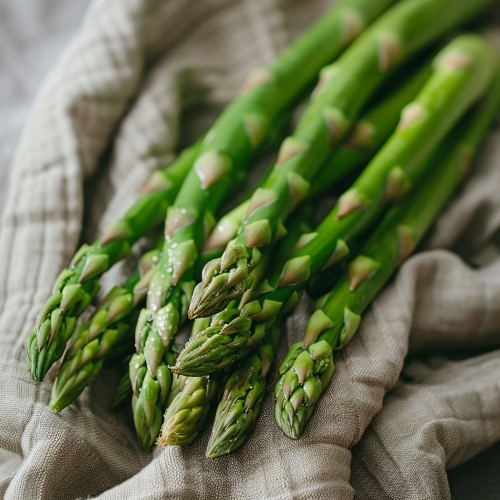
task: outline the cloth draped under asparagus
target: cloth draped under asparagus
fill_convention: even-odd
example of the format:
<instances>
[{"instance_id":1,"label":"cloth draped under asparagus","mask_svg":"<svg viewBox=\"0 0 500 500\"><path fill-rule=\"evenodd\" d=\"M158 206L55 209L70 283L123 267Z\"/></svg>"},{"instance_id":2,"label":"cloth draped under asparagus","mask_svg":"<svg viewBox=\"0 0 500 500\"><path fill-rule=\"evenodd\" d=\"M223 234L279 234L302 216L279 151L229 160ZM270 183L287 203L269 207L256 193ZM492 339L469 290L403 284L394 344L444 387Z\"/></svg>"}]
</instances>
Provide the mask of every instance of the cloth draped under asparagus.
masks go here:
<instances>
[{"instance_id":1,"label":"cloth draped under asparagus","mask_svg":"<svg viewBox=\"0 0 500 500\"><path fill-rule=\"evenodd\" d=\"M350 447L356 442L351 479L358 496L367 496L375 484L380 497L449 496L444 468L464 460L498 439L497 394L500 363L496 351L412 373L414 383L398 384L371 426L367 426L380 407L385 391L396 384L411 333L411 344L420 348L465 345L497 346L499 308L494 299L500 288L494 272L499 263L494 257L475 270L449 252L436 251L418 255L406 264L394 284L379 299L365 319L360 334L340 356L336 376L302 441L291 443L273 426L271 404L267 402L253 440L239 454L213 463L202 460L206 439L185 451L170 449L156 453L155 458L137 451L131 427L107 412L108 382L98 383L85 393L77 406L56 416L49 411L50 382L35 386L25 375L23 337L57 274L77 247L83 208L82 177L102 169L92 194L90 237L121 213L123 204L135 198L148 172L159 163L157 153L168 153L174 146L181 106L196 103L197 94L188 90L203 83L213 90L201 97L217 104L227 102L248 68L271 58L288 40L292 31L303 27L305 6L289 4L285 10L271 1L233 3L214 0L188 14L181 1L163 5L159 2L95 2L80 33L48 80L36 104L17 157L1 235L3 288L1 410L5 413L0 438L5 458L1 487L6 498L71 497L94 495L117 486L101 496L112 498L227 496L251 498L299 496L317 498L353 496L349 480ZM450 247L468 261L492 241L499 224L494 162L496 147L492 141L481 168L438 226L432 245ZM213 115L190 117L188 137L196 137ZM108 166L100 159L122 116ZM299 336L303 310L298 311L288 330L288 337ZM307 12L313 17L325 5L308 1ZM236 21L247 15L255 21L236 30ZM165 27L177 20L176 29L165 38ZM247 65L241 63L240 50L245 50ZM393 424L403 430L396 435L391 429ZM435 404L421 405L426 396ZM103 18L115 19L116 23L102 23ZM253 29L266 34L255 38ZM439 457L437 472L432 457ZM221 32L235 43L221 39ZM467 278L467 289L459 285ZM465 441L456 437L464 431ZM223 72L216 71L223 60Z\"/></svg>"}]
</instances>

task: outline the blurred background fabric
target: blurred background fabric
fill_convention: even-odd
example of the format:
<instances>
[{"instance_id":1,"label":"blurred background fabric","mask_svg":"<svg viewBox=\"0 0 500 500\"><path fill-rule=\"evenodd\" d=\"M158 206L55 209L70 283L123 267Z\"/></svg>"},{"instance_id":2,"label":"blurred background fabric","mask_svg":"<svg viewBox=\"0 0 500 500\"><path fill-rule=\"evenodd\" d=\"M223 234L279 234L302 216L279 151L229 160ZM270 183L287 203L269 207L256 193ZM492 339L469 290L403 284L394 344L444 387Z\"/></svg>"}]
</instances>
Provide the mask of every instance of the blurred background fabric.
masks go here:
<instances>
[{"instance_id":1,"label":"blurred background fabric","mask_svg":"<svg viewBox=\"0 0 500 500\"><path fill-rule=\"evenodd\" d=\"M0 208L4 205L8 183L9 169L23 126L33 102L34 97L43 79L59 57L60 53L80 24L88 2L83 0L74 0L67 2L60 0L42 0L37 2L9 0L0 0L0 107L1 111L0 126Z\"/></svg>"},{"instance_id":2,"label":"blurred background fabric","mask_svg":"<svg viewBox=\"0 0 500 500\"><path fill-rule=\"evenodd\" d=\"M50 69L56 64L63 49L80 27L88 5L88 1L78 0L65 1L61 0L0 0L0 212L3 208L7 193L9 174L24 124L33 105L35 96ZM500 479L497 470L500 459L500 446L497 445L472 460L449 471L448 475L452 497L460 500L471 499L489 499L500 498ZM307 9L307 0L302 1L294 0L293 5L294 15L285 20L277 18L270 21L286 25L286 29L276 31L276 37L285 32L292 33L308 23L314 16L321 2L315 4L316 10ZM269 40L267 30L261 30L262 62L266 62L275 55L275 46L281 46L289 40ZM226 101L232 89L232 85L219 89L220 95L211 96L215 106ZM174 26L167 36L169 43L174 47L176 38L181 36L183 30L192 27ZM103 206L92 208L86 216L96 220L104 211ZM154 38L159 33L151 33L149 58L153 61L156 56ZM234 80L241 80L243 75L249 68L240 62ZM204 15L203 2L187 2L189 8L194 9L200 6L200 17ZM166 158L179 138L174 136L165 151ZM134 136L133 131L124 130L121 141ZM154 106L154 102L135 103L135 108ZM182 140L188 141L197 133L190 130ZM213 114L213 109L206 110L206 123ZM13 460L0 465L0 472L4 466L12 467ZM246 4L251 19L252 4L249 0ZM203 130L203 116L195 125ZM99 228L89 229L89 237L93 236ZM152 94L161 96L161 89L157 88ZM187 78L190 84L196 86L197 82ZM141 150L140 144L135 144L136 152ZM254 442L251 446L258 450L259 444ZM259 35L258 24L253 32ZM140 182L139 177L128 182ZM67 480L71 481L70 475L66 472ZM120 158L115 158L114 162L119 162ZM144 458L144 466L149 461ZM146 79L144 85L150 85ZM296 19L301 21L294 25Z\"/></svg>"}]
</instances>

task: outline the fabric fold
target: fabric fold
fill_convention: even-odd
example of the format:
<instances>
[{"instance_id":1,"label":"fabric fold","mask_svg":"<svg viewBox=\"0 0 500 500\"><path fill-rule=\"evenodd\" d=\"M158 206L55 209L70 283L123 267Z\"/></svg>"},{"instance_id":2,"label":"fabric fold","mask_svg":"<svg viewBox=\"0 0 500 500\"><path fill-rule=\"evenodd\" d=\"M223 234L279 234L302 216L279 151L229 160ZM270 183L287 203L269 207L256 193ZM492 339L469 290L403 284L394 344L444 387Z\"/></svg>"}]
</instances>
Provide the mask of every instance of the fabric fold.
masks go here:
<instances>
[{"instance_id":1,"label":"fabric fold","mask_svg":"<svg viewBox=\"0 0 500 500\"><path fill-rule=\"evenodd\" d=\"M119 373L110 367L72 405L56 415L48 407L55 370L50 371L45 381L36 385L26 372L24 344L27 334L59 271L66 266L80 242L95 238L109 222L129 208L151 171L167 164L177 151L200 136L235 94L249 69L267 63L328 5L326 0L299 2L288 0L189 0L93 0L79 30L40 89L12 166L11 184L0 233L0 494L7 499L101 498L106 499L218 498L255 499L450 498L446 469L467 460L500 439L500 335L500 256L498 252L500 131L494 130L467 184L442 215L419 254L411 258L366 314L359 332L346 348L336 354L336 374L300 440L287 439L274 423L272 394L268 395L254 434L246 445L233 455L215 460L204 459L208 430L196 443L184 449L172 447L140 452L128 411L112 414L107 408ZM287 341L280 346L281 355L287 350L287 343L301 338L311 304L305 299L287 323ZM103 291L124 275L119 265L103 281Z\"/></svg>"}]
</instances>

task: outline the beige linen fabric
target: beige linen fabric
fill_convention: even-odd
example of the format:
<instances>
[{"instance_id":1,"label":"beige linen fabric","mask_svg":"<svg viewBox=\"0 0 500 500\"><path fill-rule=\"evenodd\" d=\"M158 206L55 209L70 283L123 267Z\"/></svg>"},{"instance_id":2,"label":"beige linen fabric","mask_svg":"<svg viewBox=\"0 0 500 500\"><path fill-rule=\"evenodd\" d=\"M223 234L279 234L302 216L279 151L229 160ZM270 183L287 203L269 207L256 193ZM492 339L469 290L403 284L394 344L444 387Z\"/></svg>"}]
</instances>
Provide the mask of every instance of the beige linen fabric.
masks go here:
<instances>
[{"instance_id":1,"label":"beige linen fabric","mask_svg":"<svg viewBox=\"0 0 500 500\"><path fill-rule=\"evenodd\" d=\"M40 385L31 381L25 367L24 340L60 269L66 266L82 235L90 240L135 199L148 173L168 160L175 149L197 137L235 93L250 68L269 61L329 3L320 0L94 0L80 30L41 89L28 122L13 167L11 186L0 235L0 496L10 499L64 499L96 497L105 499L222 498L386 499L443 499L451 497L444 469L464 462L500 438L500 258L498 252L500 221L500 131L492 132L472 178L439 221L422 252L410 259L364 317L361 329L349 346L337 355L337 371L302 440L290 441L273 423L272 397L267 400L255 433L246 446L230 457L209 461L204 458L207 435L188 448L157 449L152 453L139 452L129 417L107 411L117 373L109 369L70 407L56 415L48 409L53 372ZM287 329L288 341L301 336L308 305L304 300ZM451 358L439 355L450 348L462 350ZM120 275L118 268L107 281Z\"/></svg>"}]
</instances>

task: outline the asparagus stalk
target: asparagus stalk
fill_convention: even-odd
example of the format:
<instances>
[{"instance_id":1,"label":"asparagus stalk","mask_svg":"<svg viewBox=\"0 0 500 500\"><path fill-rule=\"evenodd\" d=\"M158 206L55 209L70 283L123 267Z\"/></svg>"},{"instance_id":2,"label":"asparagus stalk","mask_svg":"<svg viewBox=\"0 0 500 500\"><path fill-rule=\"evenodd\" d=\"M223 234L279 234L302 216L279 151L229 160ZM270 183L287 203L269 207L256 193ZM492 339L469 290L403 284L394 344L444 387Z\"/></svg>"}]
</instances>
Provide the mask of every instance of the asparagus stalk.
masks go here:
<instances>
[{"instance_id":1,"label":"asparagus stalk","mask_svg":"<svg viewBox=\"0 0 500 500\"><path fill-rule=\"evenodd\" d=\"M215 458L232 452L245 443L254 428L261 409L261 405L266 393L269 373L270 368L274 361L283 325L274 324L270 334L263 343L259 345L255 352L243 361L241 365L234 370L226 383L223 396L218 406L206 453L207 458Z\"/></svg>"},{"instance_id":2,"label":"asparagus stalk","mask_svg":"<svg viewBox=\"0 0 500 500\"><path fill-rule=\"evenodd\" d=\"M167 408L161 430L161 434L157 441L158 445L175 445L184 446L189 444L194 441L206 423L213 400L219 385L219 381L205 377L189 377L179 376L174 380L177 386L175 395L172 399Z\"/></svg>"},{"instance_id":3,"label":"asparagus stalk","mask_svg":"<svg viewBox=\"0 0 500 500\"><path fill-rule=\"evenodd\" d=\"M350 262L347 275L337 283L334 289L323 298L308 323L303 340L291 346L289 352L280 367L281 376L275 388L276 399L275 412L276 421L286 435L295 439L300 436L318 401L331 379L334 369L333 350L342 348L351 340L359 325L363 313L402 263L413 251L469 169L470 164L500 107L500 77L496 81L485 100L457 126L428 162L429 177L403 204L392 209L361 250L360 254Z\"/></svg>"},{"instance_id":4,"label":"asparagus stalk","mask_svg":"<svg viewBox=\"0 0 500 500\"><path fill-rule=\"evenodd\" d=\"M155 172L146 184L143 194L122 217L111 225L100 239L90 245L85 244L77 252L73 258L69 268L63 270L55 282L52 293L43 306L37 318L35 327L28 335L26 346L28 368L33 379L41 382L54 362L60 358L76 326L76 319L88 306L99 289L99 280L102 274L118 261L128 254L132 245L146 232L164 218L168 204L174 201L180 185L193 163L202 143L197 143L184 151L165 171Z\"/></svg>"},{"instance_id":5,"label":"asparagus stalk","mask_svg":"<svg viewBox=\"0 0 500 500\"><path fill-rule=\"evenodd\" d=\"M230 453L240 447L247 440L255 425L261 410L261 404L265 396L270 369L274 361L284 322L279 320L273 326L271 333L259 347L234 370L227 380L222 398L218 406L206 454L207 458L214 458ZM300 242L302 237L310 228L307 222L308 210L302 210L299 216L294 219L286 235L269 264L270 269L278 262L285 260ZM255 291L249 288L250 296Z\"/></svg>"},{"instance_id":6,"label":"asparagus stalk","mask_svg":"<svg viewBox=\"0 0 500 500\"><path fill-rule=\"evenodd\" d=\"M236 238L229 243L221 258L208 263L204 271L202 281L195 287L188 314L192 318L213 314L223 309L227 304L219 300L219 296L227 292L233 297L242 294L249 285L248 275L261 256L260 248L268 246L278 237L280 229L287 216L306 195L317 171L332 150L345 136L357 115L374 91L396 67L449 30L464 22L490 4L490 0L475 2L468 0L404 0L396 5L385 14L342 54L337 61L323 70L318 89L292 136L288 137L282 144L275 167L263 186L253 194L248 212ZM217 300L217 308L212 305L213 300Z\"/></svg>"},{"instance_id":7,"label":"asparagus stalk","mask_svg":"<svg viewBox=\"0 0 500 500\"><path fill-rule=\"evenodd\" d=\"M133 326L138 314L138 305L144 301L147 289L147 283L158 260L159 250L153 250L143 255L139 263L139 269L121 286L112 288L103 300L89 321L80 325L72 339L72 343L65 355L52 389L51 409L56 412L60 411L74 401L83 390L98 374L101 370L105 361L112 356L117 347L127 343L132 337Z\"/></svg>"},{"instance_id":8,"label":"asparagus stalk","mask_svg":"<svg viewBox=\"0 0 500 500\"><path fill-rule=\"evenodd\" d=\"M401 112L405 105L413 100L431 74L431 65L426 61L416 72L399 81L395 87L388 90L381 100L369 108L350 131L343 142L328 158L319 171L309 190L307 199L312 199L319 194L326 193L339 182L360 171L383 145L394 131L399 121Z\"/></svg>"},{"instance_id":9,"label":"asparagus stalk","mask_svg":"<svg viewBox=\"0 0 500 500\"><path fill-rule=\"evenodd\" d=\"M494 55L490 46L481 37L466 35L453 40L435 59L433 73L415 100L405 107L397 129L349 190L341 196L338 202L313 234L309 235L309 241L299 249L260 286L256 299L246 303L240 310L230 308L222 313L217 323L189 341L179 355L175 369L179 374L200 376L219 370L248 354L263 337L281 309L290 301L296 301L297 295L310 277L331 266L348 254L350 242L375 221L388 201L398 198L410 189L413 183L427 174L423 161L426 157L464 113L485 90L490 83L494 72Z\"/></svg>"},{"instance_id":10,"label":"asparagus stalk","mask_svg":"<svg viewBox=\"0 0 500 500\"><path fill-rule=\"evenodd\" d=\"M431 70L430 65L426 64L415 74L408 78L383 100L368 110L351 131L344 142L327 158L307 196L308 199L328 191L338 182L355 173L369 160L388 138L397 125L402 108L413 99L428 77ZM221 254L225 246L236 236L250 205L250 200L246 200L230 212L219 221L205 242L204 251L204 261L210 254L214 260L216 253ZM216 290L205 289L205 293L211 297L210 303L205 306L204 314L211 315L216 314L222 306L238 298L239 294L231 287L218 288L215 281L209 282L215 286Z\"/></svg>"},{"instance_id":11,"label":"asparagus stalk","mask_svg":"<svg viewBox=\"0 0 500 500\"><path fill-rule=\"evenodd\" d=\"M210 225L216 211L224 199L234 187L237 179L245 170L265 139L280 122L283 114L313 81L322 66L337 56L363 28L394 0L344 0L334 7L309 30L292 44L272 65L251 75L240 96L229 105L206 135L193 168L186 178L173 205L167 211L165 227L165 243L157 270L151 281L146 307L141 313L136 332L136 345L138 353L143 353L149 375L142 380L150 387L137 387L138 391L163 394L158 387L157 372L166 369L163 357L186 314L194 285L194 266L202 246L206 227ZM155 407L145 408L139 413L153 415L162 409L158 400ZM154 406L151 399L137 398L137 403L146 401Z\"/></svg>"},{"instance_id":12,"label":"asparagus stalk","mask_svg":"<svg viewBox=\"0 0 500 500\"><path fill-rule=\"evenodd\" d=\"M129 377L132 389L132 408L134 424L139 441L142 447L146 450L152 447L155 442L161 427L163 414L172 385L172 374L168 368L168 366L173 364L177 355L176 349L172 346L164 355L164 364L157 370L155 384L147 380L151 376L147 370L143 354L139 353L133 354L129 366ZM139 390L140 386L143 390Z\"/></svg>"},{"instance_id":13,"label":"asparagus stalk","mask_svg":"<svg viewBox=\"0 0 500 500\"><path fill-rule=\"evenodd\" d=\"M174 375L172 386L168 399L167 409L165 413L160 435L156 443L164 446L171 445L185 446L194 441L206 423L212 403L218 389L219 381L205 377L187 377ZM191 336L195 335L208 325L208 320L204 318L194 321Z\"/></svg>"}]
</instances>

